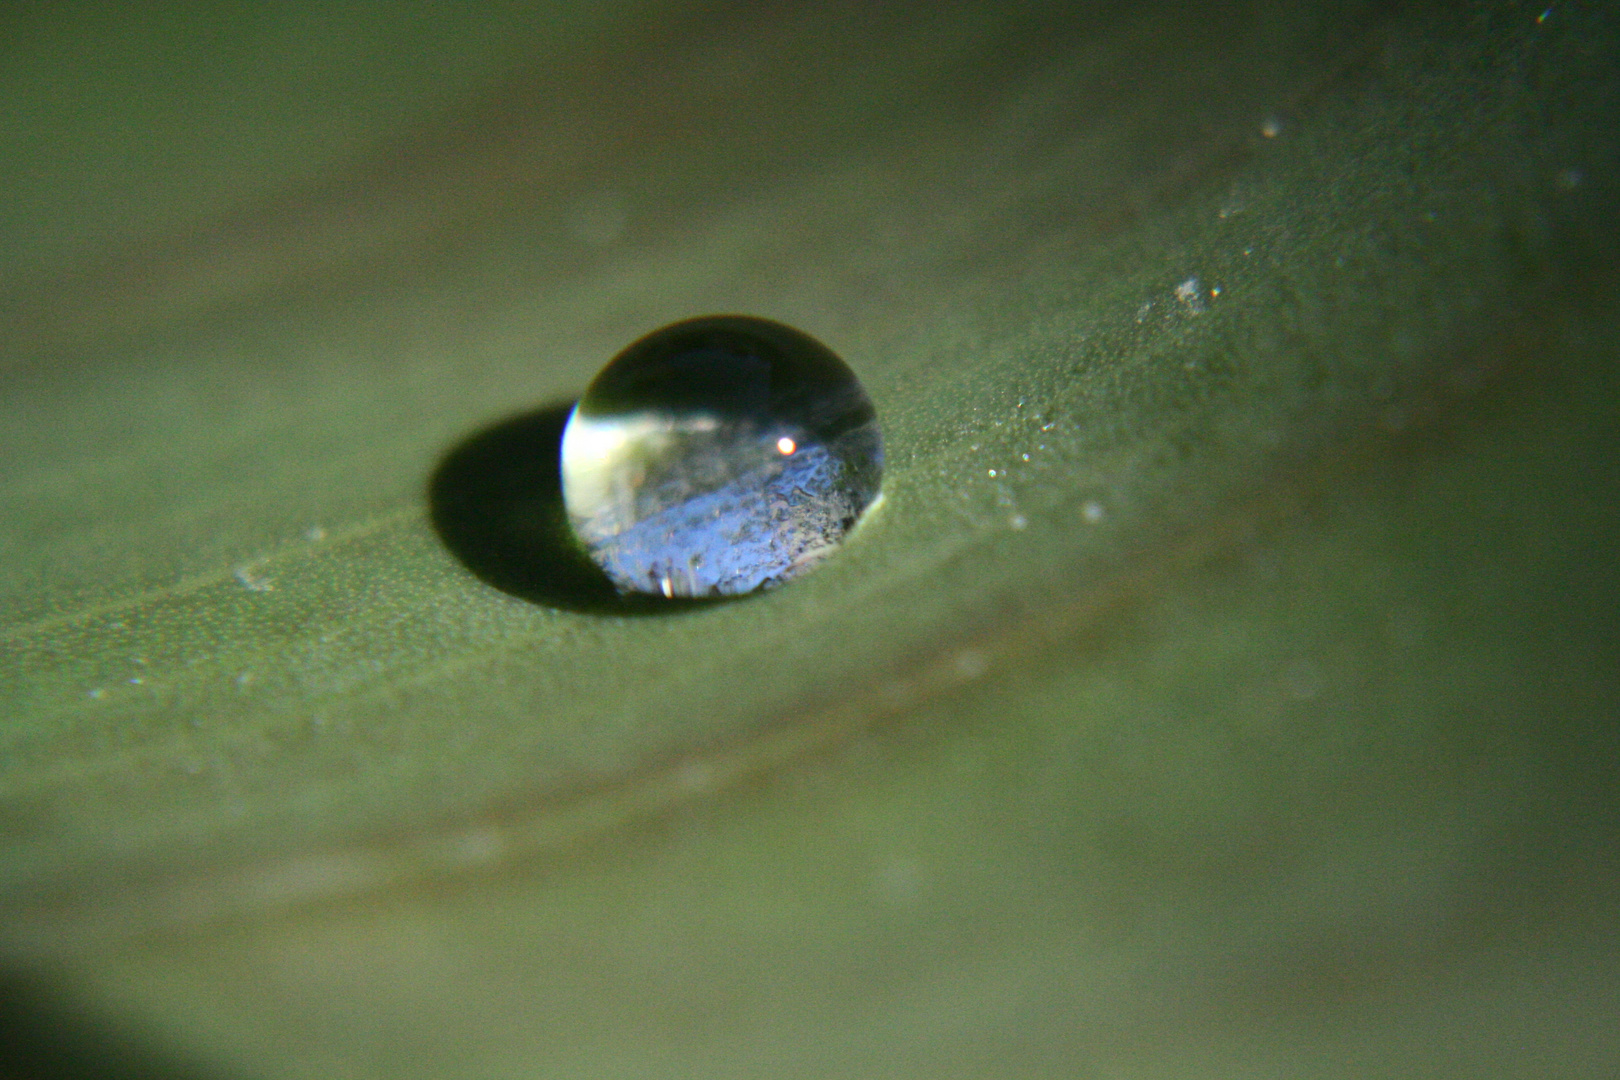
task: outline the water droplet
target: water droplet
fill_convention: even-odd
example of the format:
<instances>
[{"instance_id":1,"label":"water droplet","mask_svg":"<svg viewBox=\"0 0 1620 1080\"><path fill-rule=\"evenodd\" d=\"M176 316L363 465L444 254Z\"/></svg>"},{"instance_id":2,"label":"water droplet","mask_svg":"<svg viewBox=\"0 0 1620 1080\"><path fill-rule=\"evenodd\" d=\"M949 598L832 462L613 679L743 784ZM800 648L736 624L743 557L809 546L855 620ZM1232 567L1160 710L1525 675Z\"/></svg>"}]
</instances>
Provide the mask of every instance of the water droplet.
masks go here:
<instances>
[{"instance_id":1,"label":"water droplet","mask_svg":"<svg viewBox=\"0 0 1620 1080\"><path fill-rule=\"evenodd\" d=\"M891 861L879 869L874 876L873 885L878 897L886 903L900 907L914 906L927 892L928 878L926 868L920 860L912 858L904 858Z\"/></svg>"},{"instance_id":2,"label":"water droplet","mask_svg":"<svg viewBox=\"0 0 1620 1080\"><path fill-rule=\"evenodd\" d=\"M1201 314L1205 308L1203 300L1201 284L1197 276L1191 276L1174 287L1174 295L1187 311L1193 314Z\"/></svg>"},{"instance_id":3,"label":"water droplet","mask_svg":"<svg viewBox=\"0 0 1620 1080\"><path fill-rule=\"evenodd\" d=\"M982 652L974 649L964 649L955 656L954 664L957 674L965 679L971 680L976 679L985 674L988 669L988 661Z\"/></svg>"},{"instance_id":4,"label":"water droplet","mask_svg":"<svg viewBox=\"0 0 1620 1080\"><path fill-rule=\"evenodd\" d=\"M841 541L880 492L882 445L872 404L850 369L824 345L787 326L751 317L719 316L688 320L659 330L627 347L592 381L567 422L562 441L562 490L571 526L590 555L620 591L677 598L744 594L781 583L819 563Z\"/></svg>"},{"instance_id":5,"label":"water droplet","mask_svg":"<svg viewBox=\"0 0 1620 1080\"><path fill-rule=\"evenodd\" d=\"M248 566L237 567L233 574L236 580L244 589L253 592L267 592L275 590L273 580L258 573L254 567Z\"/></svg>"}]
</instances>

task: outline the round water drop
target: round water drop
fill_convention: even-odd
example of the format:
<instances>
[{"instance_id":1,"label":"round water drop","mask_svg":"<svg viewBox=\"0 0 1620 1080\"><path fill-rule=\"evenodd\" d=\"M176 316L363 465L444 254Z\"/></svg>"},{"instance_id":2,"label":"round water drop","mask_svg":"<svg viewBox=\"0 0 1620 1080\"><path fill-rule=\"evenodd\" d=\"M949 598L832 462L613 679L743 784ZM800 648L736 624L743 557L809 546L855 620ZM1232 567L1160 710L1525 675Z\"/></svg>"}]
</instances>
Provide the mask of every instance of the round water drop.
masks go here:
<instances>
[{"instance_id":1,"label":"round water drop","mask_svg":"<svg viewBox=\"0 0 1620 1080\"><path fill-rule=\"evenodd\" d=\"M620 352L591 382L567 422L562 441L562 490L571 527L590 555L620 591L676 598L738 595L780 584L814 566L834 550L880 492L882 448L874 407L850 369L824 345L786 325L747 316L713 316L683 321L654 332Z\"/></svg>"}]
</instances>

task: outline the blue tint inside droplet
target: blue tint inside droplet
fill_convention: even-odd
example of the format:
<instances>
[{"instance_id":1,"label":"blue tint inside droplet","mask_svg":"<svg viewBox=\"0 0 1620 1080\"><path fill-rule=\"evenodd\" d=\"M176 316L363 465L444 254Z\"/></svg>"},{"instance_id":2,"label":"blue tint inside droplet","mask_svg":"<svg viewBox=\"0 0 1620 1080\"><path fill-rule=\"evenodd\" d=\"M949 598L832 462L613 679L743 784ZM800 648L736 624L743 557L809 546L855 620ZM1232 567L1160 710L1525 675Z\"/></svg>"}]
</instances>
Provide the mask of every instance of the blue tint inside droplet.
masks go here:
<instances>
[{"instance_id":1,"label":"blue tint inside droplet","mask_svg":"<svg viewBox=\"0 0 1620 1080\"><path fill-rule=\"evenodd\" d=\"M682 597L737 595L781 583L816 564L836 547L876 497L881 483L882 447L873 407L848 366L818 342L781 324L746 317L724 316L691 320L657 331L626 349L593 380L569 420L561 448L564 495L571 525L593 559L622 592Z\"/></svg>"}]
</instances>

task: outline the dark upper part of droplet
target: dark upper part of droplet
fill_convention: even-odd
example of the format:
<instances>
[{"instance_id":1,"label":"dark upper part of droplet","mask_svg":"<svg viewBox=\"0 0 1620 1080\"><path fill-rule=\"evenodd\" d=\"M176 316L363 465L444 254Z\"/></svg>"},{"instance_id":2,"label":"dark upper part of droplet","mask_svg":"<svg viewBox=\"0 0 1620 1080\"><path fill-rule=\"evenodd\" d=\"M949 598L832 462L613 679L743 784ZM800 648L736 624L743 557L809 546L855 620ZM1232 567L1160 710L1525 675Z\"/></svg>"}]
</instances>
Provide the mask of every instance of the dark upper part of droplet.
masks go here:
<instances>
[{"instance_id":1,"label":"dark upper part of droplet","mask_svg":"<svg viewBox=\"0 0 1620 1080\"><path fill-rule=\"evenodd\" d=\"M776 322L748 316L708 316L669 325L632 343L599 373L582 398L581 409L594 418L651 411L675 415L691 413L769 416L795 425L820 438L829 439L875 420L874 408L848 367L830 350L806 334Z\"/></svg>"}]
</instances>

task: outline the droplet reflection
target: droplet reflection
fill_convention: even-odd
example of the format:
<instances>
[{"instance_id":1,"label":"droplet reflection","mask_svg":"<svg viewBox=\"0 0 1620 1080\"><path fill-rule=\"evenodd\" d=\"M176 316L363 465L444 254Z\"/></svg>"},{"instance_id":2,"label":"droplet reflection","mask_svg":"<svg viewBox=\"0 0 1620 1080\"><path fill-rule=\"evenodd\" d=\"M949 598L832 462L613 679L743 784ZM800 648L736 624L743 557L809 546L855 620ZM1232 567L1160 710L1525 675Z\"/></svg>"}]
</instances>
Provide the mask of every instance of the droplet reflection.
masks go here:
<instances>
[{"instance_id":1,"label":"droplet reflection","mask_svg":"<svg viewBox=\"0 0 1620 1080\"><path fill-rule=\"evenodd\" d=\"M824 346L793 328L753 317L716 316L676 323L631 344L594 379L570 416L562 441L562 482L570 525L591 556L621 592L681 597L736 595L779 584L816 565L838 545L879 493L883 451L873 406L850 369Z\"/></svg>"}]
</instances>

